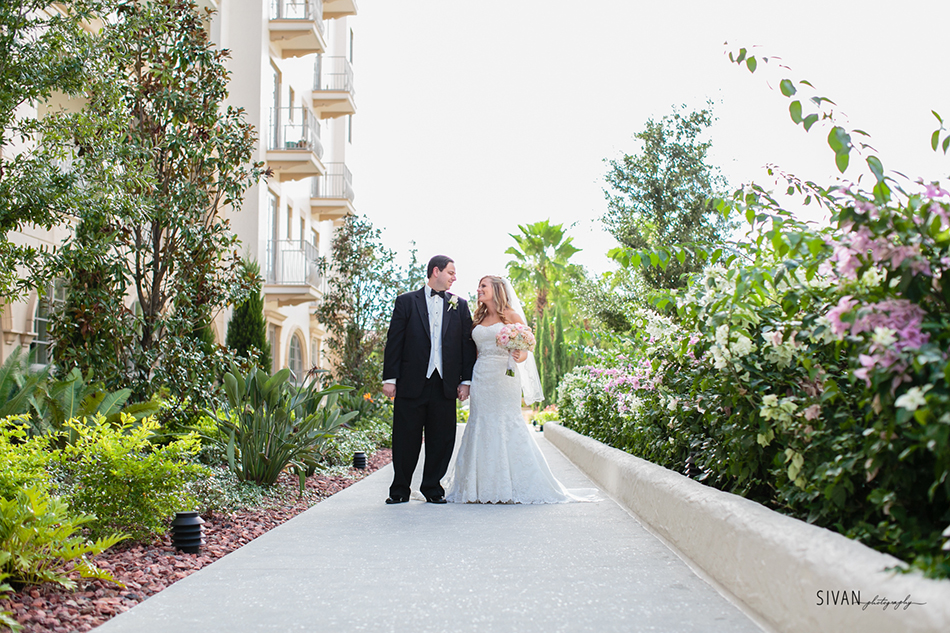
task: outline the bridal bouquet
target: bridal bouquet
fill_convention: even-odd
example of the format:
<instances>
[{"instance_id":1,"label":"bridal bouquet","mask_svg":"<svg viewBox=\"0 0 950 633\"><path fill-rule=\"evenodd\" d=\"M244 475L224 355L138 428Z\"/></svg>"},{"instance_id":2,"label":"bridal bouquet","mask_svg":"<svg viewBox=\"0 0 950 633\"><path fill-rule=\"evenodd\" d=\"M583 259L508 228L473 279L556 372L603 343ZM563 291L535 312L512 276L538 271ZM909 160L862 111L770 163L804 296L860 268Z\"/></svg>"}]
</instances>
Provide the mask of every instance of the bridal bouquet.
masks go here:
<instances>
[{"instance_id":1,"label":"bridal bouquet","mask_svg":"<svg viewBox=\"0 0 950 633\"><path fill-rule=\"evenodd\" d=\"M500 330L496 336L496 342L497 346L508 351L524 350L530 352L534 350L536 344L536 340L531 329L527 325L517 323L507 324ZM513 359L510 355L506 372L507 376L515 376Z\"/></svg>"}]
</instances>

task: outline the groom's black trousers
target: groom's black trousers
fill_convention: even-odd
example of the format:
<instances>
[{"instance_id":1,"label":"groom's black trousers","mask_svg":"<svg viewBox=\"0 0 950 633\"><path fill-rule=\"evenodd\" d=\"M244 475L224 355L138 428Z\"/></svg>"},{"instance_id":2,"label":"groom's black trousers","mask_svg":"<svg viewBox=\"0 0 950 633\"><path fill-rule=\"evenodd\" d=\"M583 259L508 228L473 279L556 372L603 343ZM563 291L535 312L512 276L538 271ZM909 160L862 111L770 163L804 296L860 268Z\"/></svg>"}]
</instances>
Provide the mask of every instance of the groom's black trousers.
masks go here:
<instances>
[{"instance_id":1,"label":"groom's black trousers","mask_svg":"<svg viewBox=\"0 0 950 633\"><path fill-rule=\"evenodd\" d=\"M444 394L442 380L437 371L426 382L420 398L405 398L399 396L398 383L393 415L393 456L394 478L390 490L390 497L409 497L412 476L417 464L424 434L426 448L422 482L419 490L427 497L437 497L445 495L440 481L446 473L454 448L456 433L456 398L449 399Z\"/></svg>"}]
</instances>

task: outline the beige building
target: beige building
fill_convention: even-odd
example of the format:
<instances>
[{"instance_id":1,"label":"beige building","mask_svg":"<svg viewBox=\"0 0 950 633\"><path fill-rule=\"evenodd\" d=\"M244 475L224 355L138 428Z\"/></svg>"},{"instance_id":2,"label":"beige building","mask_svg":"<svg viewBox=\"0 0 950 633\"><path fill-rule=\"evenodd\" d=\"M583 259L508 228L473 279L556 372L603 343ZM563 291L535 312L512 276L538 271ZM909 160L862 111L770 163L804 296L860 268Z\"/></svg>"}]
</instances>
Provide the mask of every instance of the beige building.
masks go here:
<instances>
[{"instance_id":1,"label":"beige building","mask_svg":"<svg viewBox=\"0 0 950 633\"><path fill-rule=\"evenodd\" d=\"M229 103L245 109L247 120L257 128L259 140L253 160L264 162L274 175L247 191L242 210L228 214L247 254L259 261L264 279L265 310L275 369L289 367L300 381L313 365L326 366L323 351L324 329L312 315L325 286L318 269L318 257L328 255L333 231L347 214L354 213L352 180L346 161L355 110L352 31L346 20L357 12L355 0L199 0L199 5L217 10L209 28L213 42L232 51L228 66L231 75ZM38 362L45 362L48 343L45 326L47 307L34 291L26 300L4 304L0 329L0 362L18 346L36 349ZM10 240L52 247L68 236L68 225L49 232L35 231L9 235ZM229 309L217 317L213 325L218 340L223 343L230 314Z\"/></svg>"}]
</instances>

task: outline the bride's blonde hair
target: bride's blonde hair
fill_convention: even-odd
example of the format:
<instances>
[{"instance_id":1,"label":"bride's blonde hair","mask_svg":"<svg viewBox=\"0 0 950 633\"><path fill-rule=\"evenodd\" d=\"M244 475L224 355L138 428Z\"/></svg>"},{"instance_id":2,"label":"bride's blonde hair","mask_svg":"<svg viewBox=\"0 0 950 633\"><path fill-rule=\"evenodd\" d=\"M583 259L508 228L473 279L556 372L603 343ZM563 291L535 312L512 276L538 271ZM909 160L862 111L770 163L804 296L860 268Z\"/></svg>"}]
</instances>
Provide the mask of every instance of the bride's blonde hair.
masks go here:
<instances>
[{"instance_id":1,"label":"bride's blonde hair","mask_svg":"<svg viewBox=\"0 0 950 633\"><path fill-rule=\"evenodd\" d=\"M493 292L493 306L501 319L502 323L508 323L505 315L506 311L512 308L507 295L503 278L497 276L489 275L479 279L479 286L486 278L490 282ZM479 301L473 315L473 327L477 325L486 318L488 311L487 305Z\"/></svg>"}]
</instances>

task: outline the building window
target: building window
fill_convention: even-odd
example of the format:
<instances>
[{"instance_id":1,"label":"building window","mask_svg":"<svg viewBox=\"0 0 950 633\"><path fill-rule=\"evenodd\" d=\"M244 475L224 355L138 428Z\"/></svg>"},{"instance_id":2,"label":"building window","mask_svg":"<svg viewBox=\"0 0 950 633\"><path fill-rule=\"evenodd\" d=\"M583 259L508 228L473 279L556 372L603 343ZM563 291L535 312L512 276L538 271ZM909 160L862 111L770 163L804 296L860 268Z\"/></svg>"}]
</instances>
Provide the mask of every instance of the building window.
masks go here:
<instances>
[{"instance_id":1,"label":"building window","mask_svg":"<svg viewBox=\"0 0 950 633\"><path fill-rule=\"evenodd\" d=\"M347 124L347 139L350 144L352 144L352 134L353 126L352 122L353 120L352 115L348 115L347 118L348 123Z\"/></svg>"},{"instance_id":2,"label":"building window","mask_svg":"<svg viewBox=\"0 0 950 633\"><path fill-rule=\"evenodd\" d=\"M293 211L292 207L288 206L287 213L287 227L286 240L292 240L293 216Z\"/></svg>"},{"instance_id":3,"label":"building window","mask_svg":"<svg viewBox=\"0 0 950 633\"><path fill-rule=\"evenodd\" d=\"M30 349L33 356L33 363L40 365L49 365L52 357L51 342L49 331L51 316L54 311L65 303L65 287L58 279L46 297L38 297L34 314L33 329L36 334L30 345Z\"/></svg>"},{"instance_id":4,"label":"building window","mask_svg":"<svg viewBox=\"0 0 950 633\"><path fill-rule=\"evenodd\" d=\"M292 373L293 380L298 383L302 382L304 375L303 365L302 348L299 337L293 334L290 339L288 357L288 365Z\"/></svg>"}]
</instances>

